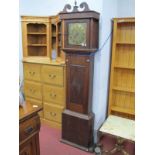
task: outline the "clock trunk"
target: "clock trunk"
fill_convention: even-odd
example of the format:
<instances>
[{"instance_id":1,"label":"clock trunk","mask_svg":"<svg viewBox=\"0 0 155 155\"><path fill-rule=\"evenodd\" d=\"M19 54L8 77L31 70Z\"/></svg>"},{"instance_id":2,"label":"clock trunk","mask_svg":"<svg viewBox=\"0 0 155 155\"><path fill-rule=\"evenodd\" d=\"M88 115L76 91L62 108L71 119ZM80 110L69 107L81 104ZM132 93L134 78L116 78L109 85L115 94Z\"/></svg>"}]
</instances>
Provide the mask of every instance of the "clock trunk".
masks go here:
<instances>
[{"instance_id":1,"label":"clock trunk","mask_svg":"<svg viewBox=\"0 0 155 155\"><path fill-rule=\"evenodd\" d=\"M67 4L64 8L64 10L59 14L62 21L63 28L62 37L63 42L62 46L62 50L66 53L66 108L62 115L62 139L61 141L68 144L79 148L88 151L92 150L94 142L93 140L94 126L94 115L92 111L93 82L94 60L94 55L98 48L98 35L99 17L99 13L89 10L87 3L81 3L79 8L83 8L83 11L79 11L77 5L73 6L73 11L67 12L72 7Z\"/></svg>"}]
</instances>

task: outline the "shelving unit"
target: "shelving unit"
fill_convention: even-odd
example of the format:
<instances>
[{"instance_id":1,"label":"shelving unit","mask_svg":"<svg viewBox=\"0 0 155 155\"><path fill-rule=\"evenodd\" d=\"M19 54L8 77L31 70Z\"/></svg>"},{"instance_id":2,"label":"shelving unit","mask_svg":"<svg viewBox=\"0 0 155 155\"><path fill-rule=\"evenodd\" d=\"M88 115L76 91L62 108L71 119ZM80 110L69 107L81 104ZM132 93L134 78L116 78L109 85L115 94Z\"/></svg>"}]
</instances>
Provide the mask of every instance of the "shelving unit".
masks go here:
<instances>
[{"instance_id":1,"label":"shelving unit","mask_svg":"<svg viewBox=\"0 0 155 155\"><path fill-rule=\"evenodd\" d=\"M62 29L61 31L62 25L61 27L61 22L58 15L56 16L43 17L35 16L22 16L22 27L23 33L22 31L23 37L23 56L26 57L42 57L46 58L51 59L51 55L53 50L55 50L57 53L57 57L58 61L64 60L65 56L64 52L61 50L62 44L61 46Z\"/></svg>"},{"instance_id":2,"label":"shelving unit","mask_svg":"<svg viewBox=\"0 0 155 155\"><path fill-rule=\"evenodd\" d=\"M113 21L113 36L112 53L111 68L110 79L109 100L109 104L108 113L111 114L129 118L134 120L135 112L135 19L133 18L114 18Z\"/></svg>"},{"instance_id":3,"label":"shelving unit","mask_svg":"<svg viewBox=\"0 0 155 155\"><path fill-rule=\"evenodd\" d=\"M50 26L49 21L50 21L48 17L38 17L26 16L22 16L22 21L23 39L23 51L24 57L34 56L49 57L49 51L50 47L49 43L50 39L49 35Z\"/></svg>"}]
</instances>

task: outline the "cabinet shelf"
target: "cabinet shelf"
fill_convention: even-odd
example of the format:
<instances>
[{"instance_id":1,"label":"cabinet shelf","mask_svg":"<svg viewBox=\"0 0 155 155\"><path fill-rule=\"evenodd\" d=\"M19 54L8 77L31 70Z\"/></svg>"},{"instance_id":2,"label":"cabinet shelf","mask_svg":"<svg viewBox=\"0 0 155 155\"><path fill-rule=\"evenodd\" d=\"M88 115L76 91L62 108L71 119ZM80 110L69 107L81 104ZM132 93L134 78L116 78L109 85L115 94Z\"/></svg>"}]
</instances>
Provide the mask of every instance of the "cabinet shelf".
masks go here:
<instances>
[{"instance_id":1,"label":"cabinet shelf","mask_svg":"<svg viewBox=\"0 0 155 155\"><path fill-rule=\"evenodd\" d=\"M133 109L127 109L115 106L111 106L111 110L115 112L123 113L126 114L135 115L135 110Z\"/></svg>"},{"instance_id":2,"label":"cabinet shelf","mask_svg":"<svg viewBox=\"0 0 155 155\"><path fill-rule=\"evenodd\" d=\"M133 93L135 92L135 90L131 88L127 88L115 86L116 87L111 88L114 90L119 91L121 91Z\"/></svg>"},{"instance_id":3,"label":"cabinet shelf","mask_svg":"<svg viewBox=\"0 0 155 155\"><path fill-rule=\"evenodd\" d=\"M113 18L113 21L115 21L119 24L123 24L128 23L126 24L135 23L135 19L132 17L128 17L130 18Z\"/></svg>"},{"instance_id":4,"label":"cabinet shelf","mask_svg":"<svg viewBox=\"0 0 155 155\"><path fill-rule=\"evenodd\" d=\"M118 41L117 40L116 45L118 44L119 46L119 44L126 45L135 45L135 42L130 42L122 41Z\"/></svg>"},{"instance_id":5,"label":"cabinet shelf","mask_svg":"<svg viewBox=\"0 0 155 155\"><path fill-rule=\"evenodd\" d=\"M26 34L31 35L46 35L46 33L42 32L29 32Z\"/></svg>"},{"instance_id":6,"label":"cabinet shelf","mask_svg":"<svg viewBox=\"0 0 155 155\"><path fill-rule=\"evenodd\" d=\"M127 69L135 70L135 67L133 66L127 66L115 65L114 68Z\"/></svg>"},{"instance_id":7,"label":"cabinet shelf","mask_svg":"<svg viewBox=\"0 0 155 155\"><path fill-rule=\"evenodd\" d=\"M37 47L42 46L47 46L47 44L28 44L28 46L39 46Z\"/></svg>"}]
</instances>

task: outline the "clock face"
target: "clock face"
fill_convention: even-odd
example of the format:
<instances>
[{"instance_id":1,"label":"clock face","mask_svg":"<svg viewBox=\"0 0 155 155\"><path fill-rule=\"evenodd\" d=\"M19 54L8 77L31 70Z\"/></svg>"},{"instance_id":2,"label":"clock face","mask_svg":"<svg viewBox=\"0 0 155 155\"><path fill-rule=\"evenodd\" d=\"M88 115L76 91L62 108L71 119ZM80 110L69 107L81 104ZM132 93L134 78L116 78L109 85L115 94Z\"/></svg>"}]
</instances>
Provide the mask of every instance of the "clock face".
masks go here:
<instances>
[{"instance_id":1,"label":"clock face","mask_svg":"<svg viewBox=\"0 0 155 155\"><path fill-rule=\"evenodd\" d=\"M68 44L71 45L82 46L86 46L86 35L87 27L87 23L69 23L68 26Z\"/></svg>"}]
</instances>

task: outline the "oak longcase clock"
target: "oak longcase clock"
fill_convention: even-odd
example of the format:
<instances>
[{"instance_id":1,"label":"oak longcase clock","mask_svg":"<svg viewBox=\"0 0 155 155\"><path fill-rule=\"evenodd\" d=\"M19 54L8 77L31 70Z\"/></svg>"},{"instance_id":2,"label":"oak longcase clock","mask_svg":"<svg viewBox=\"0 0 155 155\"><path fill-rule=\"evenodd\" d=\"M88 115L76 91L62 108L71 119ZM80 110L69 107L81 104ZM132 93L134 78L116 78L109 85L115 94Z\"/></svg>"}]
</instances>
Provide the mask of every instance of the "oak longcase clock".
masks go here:
<instances>
[{"instance_id":1,"label":"oak longcase clock","mask_svg":"<svg viewBox=\"0 0 155 155\"><path fill-rule=\"evenodd\" d=\"M63 28L62 31L62 39L63 43L62 44L63 48L62 49L66 54L66 108L62 115L62 142L64 142L87 151L91 149L93 145L93 141L94 115L92 111L92 99L93 75L94 59L94 55L98 48L98 37L99 17L99 13L90 10L86 2L80 4L80 8L75 4L72 11L70 11L72 7L68 4L65 6L63 11L59 14L62 21Z\"/></svg>"}]
</instances>

